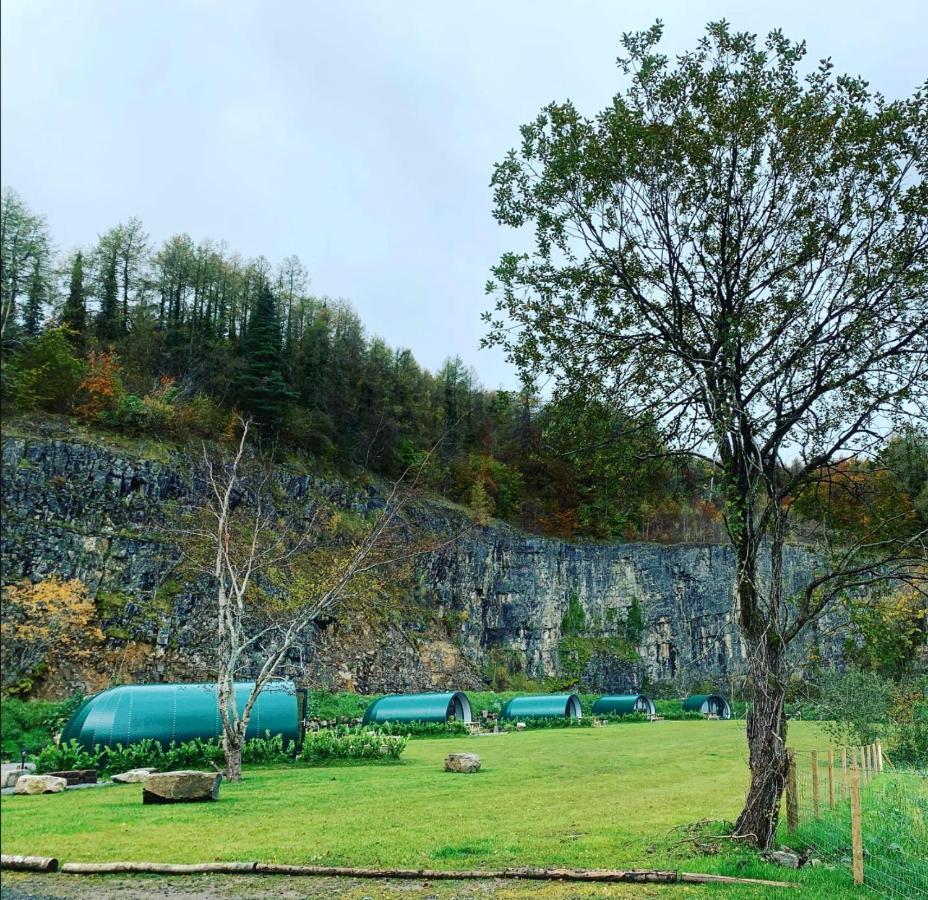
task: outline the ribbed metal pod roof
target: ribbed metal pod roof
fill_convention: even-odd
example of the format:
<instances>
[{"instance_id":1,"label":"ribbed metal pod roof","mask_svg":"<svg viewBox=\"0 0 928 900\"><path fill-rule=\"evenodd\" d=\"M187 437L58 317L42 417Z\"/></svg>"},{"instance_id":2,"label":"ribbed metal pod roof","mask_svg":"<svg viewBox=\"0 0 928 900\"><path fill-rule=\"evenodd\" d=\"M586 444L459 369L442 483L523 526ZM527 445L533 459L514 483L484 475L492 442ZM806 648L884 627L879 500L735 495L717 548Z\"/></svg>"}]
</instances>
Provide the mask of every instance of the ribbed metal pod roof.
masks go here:
<instances>
[{"instance_id":1,"label":"ribbed metal pod roof","mask_svg":"<svg viewBox=\"0 0 928 900\"><path fill-rule=\"evenodd\" d=\"M626 695L605 695L596 700L592 709L593 715L621 715L639 712L649 715L655 715L655 708L651 698L643 694L630 694Z\"/></svg>"},{"instance_id":2,"label":"ribbed metal pod roof","mask_svg":"<svg viewBox=\"0 0 928 900\"><path fill-rule=\"evenodd\" d=\"M464 692L456 692L446 692L394 695L385 696L371 703L365 712L363 719L364 724L392 722L444 722L450 719L457 719L468 723L472 721L471 704Z\"/></svg>"},{"instance_id":3,"label":"ribbed metal pod roof","mask_svg":"<svg viewBox=\"0 0 928 900\"><path fill-rule=\"evenodd\" d=\"M582 714L580 699L576 694L537 694L513 698L504 705L500 714L501 719L541 718L580 718Z\"/></svg>"},{"instance_id":4,"label":"ribbed metal pod roof","mask_svg":"<svg viewBox=\"0 0 928 900\"><path fill-rule=\"evenodd\" d=\"M77 740L83 747L126 745L148 738L159 741L162 745L202 738L213 738L222 734L216 683L195 684L164 684L124 685L108 689L89 698L75 711L62 733L62 741ZM286 741L298 739L299 729L296 691L292 682L272 682L263 688L252 710L246 738L280 734ZM254 684L245 682L235 684L237 706L241 713Z\"/></svg>"},{"instance_id":5,"label":"ribbed metal pod roof","mask_svg":"<svg viewBox=\"0 0 928 900\"><path fill-rule=\"evenodd\" d=\"M723 719L731 719L731 709L726 699L720 695L707 694L691 695L684 700L682 707L684 711L699 712L705 715L716 715Z\"/></svg>"}]
</instances>

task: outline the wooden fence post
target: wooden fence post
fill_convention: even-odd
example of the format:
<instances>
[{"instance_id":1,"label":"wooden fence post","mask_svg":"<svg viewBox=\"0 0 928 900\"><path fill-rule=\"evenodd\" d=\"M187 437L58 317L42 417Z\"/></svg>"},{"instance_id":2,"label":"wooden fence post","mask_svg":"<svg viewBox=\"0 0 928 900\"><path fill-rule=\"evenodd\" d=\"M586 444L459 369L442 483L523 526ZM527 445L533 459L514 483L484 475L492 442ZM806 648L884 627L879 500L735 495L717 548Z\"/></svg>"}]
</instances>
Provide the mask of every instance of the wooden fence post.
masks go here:
<instances>
[{"instance_id":1,"label":"wooden fence post","mask_svg":"<svg viewBox=\"0 0 928 900\"><path fill-rule=\"evenodd\" d=\"M827 769L829 806L831 810L835 810L835 795L834 772L834 751L830 748L827 752L828 771Z\"/></svg>"},{"instance_id":2,"label":"wooden fence post","mask_svg":"<svg viewBox=\"0 0 928 900\"><path fill-rule=\"evenodd\" d=\"M848 756L847 746L842 747L842 794L841 792L842 800L849 796L849 787Z\"/></svg>"},{"instance_id":3,"label":"wooden fence post","mask_svg":"<svg viewBox=\"0 0 928 900\"><path fill-rule=\"evenodd\" d=\"M863 871L863 851L861 825L861 815L859 785L859 771L856 764L851 765L851 823L852 841L853 875L855 885L862 885L864 880Z\"/></svg>"},{"instance_id":4,"label":"wooden fence post","mask_svg":"<svg viewBox=\"0 0 928 900\"><path fill-rule=\"evenodd\" d=\"M858 749L859 757L859 780L866 784L866 765L865 748L862 744Z\"/></svg>"},{"instance_id":5,"label":"wooden fence post","mask_svg":"<svg viewBox=\"0 0 928 900\"><path fill-rule=\"evenodd\" d=\"M820 815L819 792L818 752L814 750L810 754L811 758L812 774L813 815L816 819Z\"/></svg>"},{"instance_id":6,"label":"wooden fence post","mask_svg":"<svg viewBox=\"0 0 928 900\"><path fill-rule=\"evenodd\" d=\"M798 803L795 757L793 748L787 748L788 763L786 792L787 822L788 831L792 832L796 830L799 824Z\"/></svg>"},{"instance_id":7,"label":"wooden fence post","mask_svg":"<svg viewBox=\"0 0 928 900\"><path fill-rule=\"evenodd\" d=\"M877 741L876 744L877 764L877 768L878 772L883 772L883 759L882 746L881 741Z\"/></svg>"}]
</instances>

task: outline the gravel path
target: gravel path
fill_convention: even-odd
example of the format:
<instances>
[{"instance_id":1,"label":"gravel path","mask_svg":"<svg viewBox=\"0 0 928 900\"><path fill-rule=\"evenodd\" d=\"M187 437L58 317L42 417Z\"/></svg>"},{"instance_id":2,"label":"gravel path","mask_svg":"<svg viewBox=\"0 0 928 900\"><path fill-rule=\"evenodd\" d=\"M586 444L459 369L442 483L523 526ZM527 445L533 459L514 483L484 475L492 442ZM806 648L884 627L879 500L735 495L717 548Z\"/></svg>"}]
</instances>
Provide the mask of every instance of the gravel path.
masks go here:
<instances>
[{"instance_id":1,"label":"gravel path","mask_svg":"<svg viewBox=\"0 0 928 900\"><path fill-rule=\"evenodd\" d=\"M194 876L172 877L144 876L84 876L35 874L4 871L0 883L0 899L5 900L133 900L137 898L185 898L189 900L240 900L266 898L273 900L300 900L304 898L336 898L340 900L474 900L526 900L532 898L587 900L594 898L653 898L667 895L661 889L646 886L616 885L587 886L550 883L503 881L435 882L269 876Z\"/></svg>"}]
</instances>

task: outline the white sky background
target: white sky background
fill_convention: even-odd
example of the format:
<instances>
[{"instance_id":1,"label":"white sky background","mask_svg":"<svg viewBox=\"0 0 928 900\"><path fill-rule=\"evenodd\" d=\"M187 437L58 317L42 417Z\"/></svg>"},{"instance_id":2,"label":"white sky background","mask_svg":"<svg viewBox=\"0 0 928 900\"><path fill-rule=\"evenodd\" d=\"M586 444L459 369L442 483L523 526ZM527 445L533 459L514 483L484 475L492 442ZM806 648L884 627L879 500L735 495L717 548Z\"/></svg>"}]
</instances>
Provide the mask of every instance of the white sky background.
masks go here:
<instances>
[{"instance_id":1,"label":"white sky background","mask_svg":"<svg viewBox=\"0 0 928 900\"><path fill-rule=\"evenodd\" d=\"M91 0L2 0L2 183L19 191L34 210L45 214L61 250L90 242L103 230L136 214L157 243L176 232L221 240L247 257L263 254L276 265L286 254L298 254L311 273L311 292L350 299L367 327L395 347L410 347L421 364L433 370L454 353L476 368L486 386L516 387L516 378L498 351L479 351L480 313L491 304L483 291L492 263L518 240L492 220L489 184L493 164L518 142L518 128L550 100L572 99L584 113L595 114L622 85L615 64L621 33L665 20L664 53L691 49L709 19L728 18L736 28L765 33L774 27L808 42L811 59L831 56L838 70L862 75L889 97L909 96L928 75L928 11L918 0L786 2L541 2L533 0L290 2Z\"/></svg>"}]
</instances>

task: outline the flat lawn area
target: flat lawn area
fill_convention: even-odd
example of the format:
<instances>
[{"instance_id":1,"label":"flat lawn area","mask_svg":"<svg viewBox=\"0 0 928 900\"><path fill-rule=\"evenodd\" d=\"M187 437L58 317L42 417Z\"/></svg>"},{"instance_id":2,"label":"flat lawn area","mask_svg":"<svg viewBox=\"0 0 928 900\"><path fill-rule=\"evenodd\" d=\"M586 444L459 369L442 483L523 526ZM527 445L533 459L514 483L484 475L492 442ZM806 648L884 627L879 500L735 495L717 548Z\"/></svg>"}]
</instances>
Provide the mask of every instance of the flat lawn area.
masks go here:
<instances>
[{"instance_id":1,"label":"flat lawn area","mask_svg":"<svg viewBox=\"0 0 928 900\"><path fill-rule=\"evenodd\" d=\"M748 853L737 849L711 857L673 855L669 829L704 818L734 819L748 783L744 722L685 721L613 725L597 729L541 730L493 736L412 740L401 764L320 768L247 769L241 785L223 784L220 803L143 807L140 785L73 791L51 797L2 797L2 852L56 856L63 860L144 860L177 862L248 860L383 867L500 868L511 865L566 866L597 868L654 867L803 881L812 895L836 897L835 890L852 890L847 873L820 869L795 872L756 862ZM451 750L477 751L483 760L483 771L470 777L442 772L442 758ZM790 743L801 749L827 746L816 723L791 723ZM766 891L730 890L732 896L765 896Z\"/></svg>"}]
</instances>

